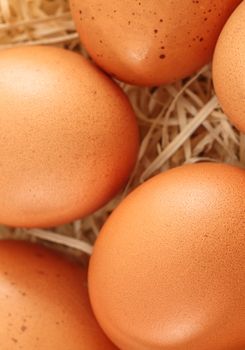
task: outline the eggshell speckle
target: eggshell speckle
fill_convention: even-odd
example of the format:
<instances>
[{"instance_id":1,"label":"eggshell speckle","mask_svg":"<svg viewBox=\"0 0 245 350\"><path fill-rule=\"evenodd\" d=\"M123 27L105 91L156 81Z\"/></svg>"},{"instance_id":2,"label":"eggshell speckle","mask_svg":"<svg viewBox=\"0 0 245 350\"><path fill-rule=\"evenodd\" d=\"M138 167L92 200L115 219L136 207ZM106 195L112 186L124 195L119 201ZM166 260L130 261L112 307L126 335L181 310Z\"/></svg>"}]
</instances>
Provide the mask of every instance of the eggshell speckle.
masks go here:
<instances>
[{"instance_id":1,"label":"eggshell speckle","mask_svg":"<svg viewBox=\"0 0 245 350\"><path fill-rule=\"evenodd\" d=\"M88 61L78 54L54 47L21 47L0 52L0 196L1 200L0 223L12 226L41 227L57 226L89 214L103 205L116 194L126 181L135 163L138 149L138 129L135 116L128 100L119 87Z\"/></svg>"},{"instance_id":2,"label":"eggshell speckle","mask_svg":"<svg viewBox=\"0 0 245 350\"><path fill-rule=\"evenodd\" d=\"M22 242L6 241L0 241L0 340L1 348L5 350L59 350L109 350L116 349L106 337L98 325L92 313L87 292L87 274L85 269L59 255L40 246Z\"/></svg>"},{"instance_id":3,"label":"eggshell speckle","mask_svg":"<svg viewBox=\"0 0 245 350\"><path fill-rule=\"evenodd\" d=\"M74 20L82 42L96 63L112 75L126 82L139 85L157 85L171 82L189 75L196 71L211 60L215 44L222 28L226 20L241 0L177 0L173 1L153 0L142 1L138 0L112 0L108 1L94 0L70 0Z\"/></svg>"},{"instance_id":4,"label":"eggshell speckle","mask_svg":"<svg viewBox=\"0 0 245 350\"><path fill-rule=\"evenodd\" d=\"M242 3L231 16L225 26L219 38L215 52L213 66L213 76L216 93L224 110L230 119L238 129L245 133L245 24L245 2Z\"/></svg>"},{"instance_id":5,"label":"eggshell speckle","mask_svg":"<svg viewBox=\"0 0 245 350\"><path fill-rule=\"evenodd\" d=\"M121 350L245 350L245 171L226 164L204 164L188 165L168 171L153 178L131 193L114 212L104 226L96 243L89 270L89 291L93 309L100 324L104 330Z\"/></svg>"}]
</instances>

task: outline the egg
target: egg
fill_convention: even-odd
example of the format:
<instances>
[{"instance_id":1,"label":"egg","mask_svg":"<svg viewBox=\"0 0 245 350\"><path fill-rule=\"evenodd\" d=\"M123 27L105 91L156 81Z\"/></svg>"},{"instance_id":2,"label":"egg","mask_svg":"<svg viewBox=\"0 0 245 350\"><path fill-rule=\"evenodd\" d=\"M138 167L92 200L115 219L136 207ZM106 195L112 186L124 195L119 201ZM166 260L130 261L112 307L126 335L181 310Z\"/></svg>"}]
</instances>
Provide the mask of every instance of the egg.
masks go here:
<instances>
[{"instance_id":1,"label":"egg","mask_svg":"<svg viewBox=\"0 0 245 350\"><path fill-rule=\"evenodd\" d=\"M222 32L218 41L215 52L213 66L213 77L215 89L221 104L221 105L233 124L245 134L245 110L244 106L245 86L245 25L244 27L245 19L245 2L242 2L229 19Z\"/></svg>"},{"instance_id":2,"label":"egg","mask_svg":"<svg viewBox=\"0 0 245 350\"><path fill-rule=\"evenodd\" d=\"M78 54L57 47L25 47L9 49L0 53L0 196L1 200L0 223L11 226L30 227L48 227L60 225L85 216L98 209L108 201L121 189L132 171L137 155L139 139L136 117L128 100L120 88L91 63Z\"/></svg>"},{"instance_id":3,"label":"egg","mask_svg":"<svg viewBox=\"0 0 245 350\"><path fill-rule=\"evenodd\" d=\"M202 163L193 165L185 165L160 174L146 182L131 193L117 208L103 227L95 246L89 269L89 293L94 312L101 326L114 343L122 350L245 350L245 179L245 171L230 165Z\"/></svg>"},{"instance_id":4,"label":"egg","mask_svg":"<svg viewBox=\"0 0 245 350\"><path fill-rule=\"evenodd\" d=\"M0 307L1 311L0 320L0 340L1 348L5 350L17 350L21 349L30 350L52 350L56 349L63 350L112 350L116 348L106 337L98 325L93 315L89 302L87 287L87 272L85 268L61 255L39 245L17 241L0 241Z\"/></svg>"},{"instance_id":5,"label":"egg","mask_svg":"<svg viewBox=\"0 0 245 350\"><path fill-rule=\"evenodd\" d=\"M215 44L223 26L229 16L241 0L218 0L214 1L206 0L180 0L174 1L152 0L145 1L119 0L108 1L92 0L70 0L74 20L82 42L95 62L111 75L128 83L147 86L166 84L188 76L196 71L211 60Z\"/></svg>"}]
</instances>

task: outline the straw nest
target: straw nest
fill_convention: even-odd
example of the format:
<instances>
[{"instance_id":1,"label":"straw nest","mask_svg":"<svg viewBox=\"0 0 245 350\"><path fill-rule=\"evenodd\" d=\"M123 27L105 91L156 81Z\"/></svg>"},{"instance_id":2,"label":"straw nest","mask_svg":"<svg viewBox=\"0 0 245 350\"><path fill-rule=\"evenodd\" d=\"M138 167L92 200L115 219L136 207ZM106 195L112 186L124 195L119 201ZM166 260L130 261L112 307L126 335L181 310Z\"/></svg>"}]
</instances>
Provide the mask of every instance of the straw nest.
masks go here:
<instances>
[{"instance_id":1,"label":"straw nest","mask_svg":"<svg viewBox=\"0 0 245 350\"><path fill-rule=\"evenodd\" d=\"M245 136L233 128L220 108L213 90L210 67L206 66L195 76L174 84L157 88L141 88L120 84L129 97L137 115L142 138L137 165L127 185L119 195L105 207L87 218L75 222L71 224L49 230L31 229L10 229L0 226L0 238L10 237L22 239L40 240L44 242L53 242L56 248L64 249L79 256L83 253L91 254L93 244L104 221L126 194L138 185L155 174L185 163L194 163L202 161L225 162L245 167ZM21 45L45 44L62 46L68 49L84 51L79 42L70 13L68 0L0 0L0 49Z\"/></svg>"}]
</instances>

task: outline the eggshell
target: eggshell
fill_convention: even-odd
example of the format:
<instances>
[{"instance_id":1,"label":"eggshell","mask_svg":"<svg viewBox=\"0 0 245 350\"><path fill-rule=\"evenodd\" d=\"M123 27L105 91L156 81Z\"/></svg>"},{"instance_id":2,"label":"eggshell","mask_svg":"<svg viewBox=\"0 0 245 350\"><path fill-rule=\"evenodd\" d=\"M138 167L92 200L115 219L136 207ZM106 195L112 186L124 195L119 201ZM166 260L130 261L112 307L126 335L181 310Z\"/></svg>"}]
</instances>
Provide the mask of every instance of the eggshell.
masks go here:
<instances>
[{"instance_id":1,"label":"eggshell","mask_svg":"<svg viewBox=\"0 0 245 350\"><path fill-rule=\"evenodd\" d=\"M10 241L0 241L0 340L1 348L5 350L17 350L21 349L30 350L82 350L108 350L117 349L106 337L98 325L92 313L87 292L87 274L86 269L43 247L32 244Z\"/></svg>"},{"instance_id":2,"label":"eggshell","mask_svg":"<svg viewBox=\"0 0 245 350\"><path fill-rule=\"evenodd\" d=\"M12 226L41 227L55 226L84 216L94 211L103 205L115 195L126 181L135 163L138 149L138 130L135 116L128 100L119 87L93 65L78 54L54 47L21 47L0 52L0 196L1 200L0 223Z\"/></svg>"},{"instance_id":3,"label":"eggshell","mask_svg":"<svg viewBox=\"0 0 245 350\"><path fill-rule=\"evenodd\" d=\"M153 0L142 1L118 0L105 1L97 0L70 0L74 20L82 42L96 63L112 75L126 82L139 85L157 85L169 83L189 75L196 71L211 60L215 44L223 26L229 16L241 0L217 0L213 1L207 0L177 0L173 1Z\"/></svg>"},{"instance_id":4,"label":"eggshell","mask_svg":"<svg viewBox=\"0 0 245 350\"><path fill-rule=\"evenodd\" d=\"M89 270L89 291L93 309L100 324L106 333L121 350L245 350L245 188L245 171L228 165L203 163L196 165L187 165L156 176L131 193L113 213L103 228L96 243Z\"/></svg>"},{"instance_id":5,"label":"eggshell","mask_svg":"<svg viewBox=\"0 0 245 350\"><path fill-rule=\"evenodd\" d=\"M245 3L243 1L229 19L224 28L219 38L215 52L213 66L213 76L216 93L224 110L230 118L234 125L245 134L245 56Z\"/></svg>"}]
</instances>

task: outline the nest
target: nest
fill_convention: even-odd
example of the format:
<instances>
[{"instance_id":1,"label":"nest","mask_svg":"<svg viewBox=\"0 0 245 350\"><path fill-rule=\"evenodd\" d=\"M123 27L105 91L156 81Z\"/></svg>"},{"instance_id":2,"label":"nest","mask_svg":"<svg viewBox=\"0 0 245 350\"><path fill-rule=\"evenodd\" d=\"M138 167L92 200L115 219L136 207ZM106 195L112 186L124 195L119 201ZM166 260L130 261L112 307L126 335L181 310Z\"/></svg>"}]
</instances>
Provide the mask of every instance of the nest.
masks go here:
<instances>
[{"instance_id":1,"label":"nest","mask_svg":"<svg viewBox=\"0 0 245 350\"><path fill-rule=\"evenodd\" d=\"M219 105L213 89L210 66L206 66L194 76L170 85L153 88L141 88L119 83L129 97L137 116L141 134L141 145L136 167L127 184L120 194L103 208L87 218L51 230L31 229L10 229L0 225L0 238L15 238L41 241L50 244L54 244L57 249L61 249L76 255L91 254L94 241L107 217L124 197L137 186L155 174L186 163L195 163L203 161L218 162L224 162L245 167L245 136L237 131L229 122ZM80 44L71 16L67 0L0 0L0 49L21 45L30 45L39 44L54 45L86 53Z\"/></svg>"}]
</instances>

